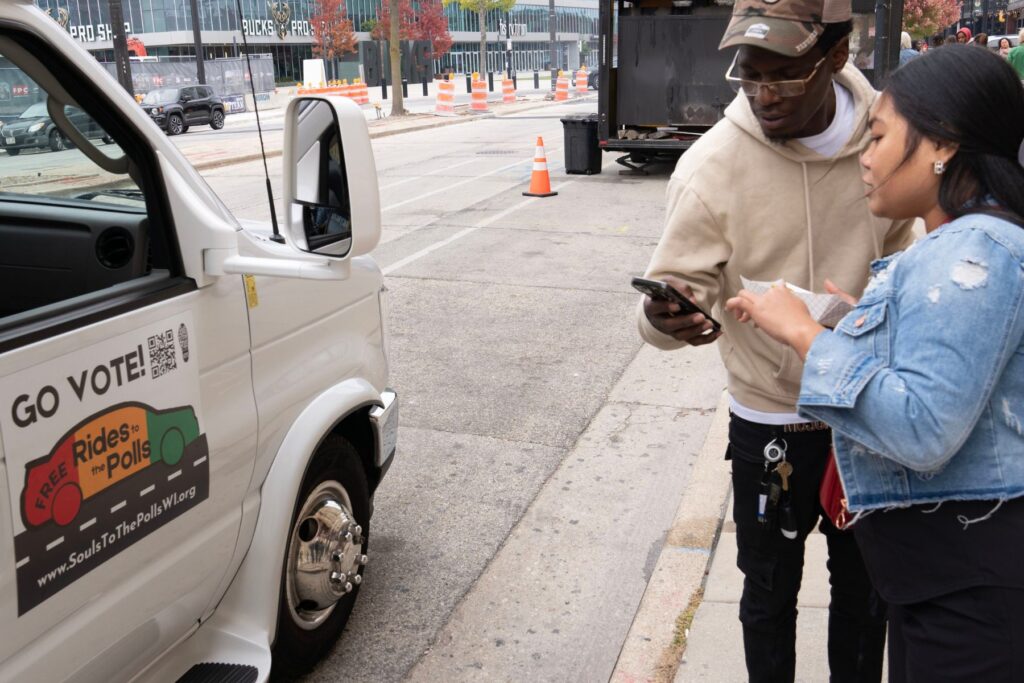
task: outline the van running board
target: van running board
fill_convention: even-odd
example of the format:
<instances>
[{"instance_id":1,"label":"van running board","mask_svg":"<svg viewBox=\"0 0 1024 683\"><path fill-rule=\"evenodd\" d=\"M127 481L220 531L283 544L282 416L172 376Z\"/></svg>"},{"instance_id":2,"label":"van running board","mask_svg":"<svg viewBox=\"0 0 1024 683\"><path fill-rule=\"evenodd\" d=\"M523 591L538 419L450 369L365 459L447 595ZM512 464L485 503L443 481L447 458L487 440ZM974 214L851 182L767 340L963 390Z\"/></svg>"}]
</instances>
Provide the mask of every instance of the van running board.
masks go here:
<instances>
[{"instance_id":1,"label":"van running board","mask_svg":"<svg viewBox=\"0 0 1024 683\"><path fill-rule=\"evenodd\" d=\"M254 683L258 677L258 669L250 665L221 663L206 662L193 665L183 676L178 679L177 683Z\"/></svg>"}]
</instances>

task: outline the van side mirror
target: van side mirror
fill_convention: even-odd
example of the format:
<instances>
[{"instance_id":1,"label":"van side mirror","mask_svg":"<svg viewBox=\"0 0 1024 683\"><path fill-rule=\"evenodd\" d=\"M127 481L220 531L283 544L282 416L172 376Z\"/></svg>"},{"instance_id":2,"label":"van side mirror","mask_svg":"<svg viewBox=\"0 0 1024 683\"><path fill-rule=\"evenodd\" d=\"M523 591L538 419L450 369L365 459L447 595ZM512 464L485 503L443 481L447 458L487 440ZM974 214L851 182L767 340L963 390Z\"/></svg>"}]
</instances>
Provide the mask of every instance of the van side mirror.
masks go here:
<instances>
[{"instance_id":1,"label":"van side mirror","mask_svg":"<svg viewBox=\"0 0 1024 683\"><path fill-rule=\"evenodd\" d=\"M380 207L376 171L365 118L361 109L348 99L336 97L306 97L293 99L285 112L284 169L285 232L291 243L303 251L339 258L368 254L378 243L380 236Z\"/></svg>"}]
</instances>

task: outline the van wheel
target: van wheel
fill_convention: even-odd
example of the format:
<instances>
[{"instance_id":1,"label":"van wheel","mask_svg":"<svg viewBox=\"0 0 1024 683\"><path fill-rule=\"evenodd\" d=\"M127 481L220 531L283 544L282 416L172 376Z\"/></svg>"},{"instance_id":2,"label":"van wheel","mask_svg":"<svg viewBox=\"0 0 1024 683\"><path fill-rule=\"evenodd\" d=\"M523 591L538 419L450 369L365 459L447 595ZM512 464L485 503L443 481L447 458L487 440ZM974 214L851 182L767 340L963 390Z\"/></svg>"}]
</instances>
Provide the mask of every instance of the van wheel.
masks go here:
<instances>
[{"instance_id":1,"label":"van wheel","mask_svg":"<svg viewBox=\"0 0 1024 683\"><path fill-rule=\"evenodd\" d=\"M57 130L52 130L49 136L49 147L53 152L62 151L68 149L67 139Z\"/></svg>"},{"instance_id":2,"label":"van wheel","mask_svg":"<svg viewBox=\"0 0 1024 683\"><path fill-rule=\"evenodd\" d=\"M224 113L219 110L215 110L212 115L210 123L211 128L215 130L219 130L223 128L225 123Z\"/></svg>"},{"instance_id":3,"label":"van wheel","mask_svg":"<svg viewBox=\"0 0 1024 683\"><path fill-rule=\"evenodd\" d=\"M367 558L367 538L369 534L369 495L366 477L359 455L353 446L342 437L331 435L325 441L305 477L297 502L285 554L280 595L277 634L273 652L273 669L276 674L295 675L309 670L336 641L349 618L357 596Z\"/></svg>"},{"instance_id":4,"label":"van wheel","mask_svg":"<svg viewBox=\"0 0 1024 683\"><path fill-rule=\"evenodd\" d=\"M178 135L184 132L185 128L182 117L178 114L169 114L167 122L167 131L169 136Z\"/></svg>"},{"instance_id":5,"label":"van wheel","mask_svg":"<svg viewBox=\"0 0 1024 683\"><path fill-rule=\"evenodd\" d=\"M76 483L70 482L65 484L60 488L56 492L52 506L52 516L55 523L59 526L66 526L74 520L80 509L82 501L82 491Z\"/></svg>"}]
</instances>

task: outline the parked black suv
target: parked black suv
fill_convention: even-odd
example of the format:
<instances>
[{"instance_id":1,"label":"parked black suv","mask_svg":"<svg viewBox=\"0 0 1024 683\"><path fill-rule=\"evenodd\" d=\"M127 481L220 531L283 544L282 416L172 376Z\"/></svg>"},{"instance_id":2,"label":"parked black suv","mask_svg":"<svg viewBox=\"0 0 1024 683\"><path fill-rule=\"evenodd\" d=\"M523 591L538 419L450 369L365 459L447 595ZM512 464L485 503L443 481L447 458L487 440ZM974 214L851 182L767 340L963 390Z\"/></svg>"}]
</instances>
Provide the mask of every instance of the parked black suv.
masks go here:
<instances>
[{"instance_id":1,"label":"parked black suv","mask_svg":"<svg viewBox=\"0 0 1024 683\"><path fill-rule=\"evenodd\" d=\"M151 91L143 98L141 105L154 121L170 135L177 135L185 132L193 125L209 125L217 131L224 127L224 107L221 98L214 93L211 87L202 85L171 88L163 88Z\"/></svg>"},{"instance_id":2,"label":"parked black suv","mask_svg":"<svg viewBox=\"0 0 1024 683\"><path fill-rule=\"evenodd\" d=\"M23 149L48 148L53 151L62 151L74 146L71 142L57 127L49 115L46 102L42 101L31 105L15 119L7 121L0 129L0 145L11 156L18 155ZM87 138L100 138L106 143L112 142L105 131L89 116L76 107L66 106L65 113L71 123Z\"/></svg>"}]
</instances>

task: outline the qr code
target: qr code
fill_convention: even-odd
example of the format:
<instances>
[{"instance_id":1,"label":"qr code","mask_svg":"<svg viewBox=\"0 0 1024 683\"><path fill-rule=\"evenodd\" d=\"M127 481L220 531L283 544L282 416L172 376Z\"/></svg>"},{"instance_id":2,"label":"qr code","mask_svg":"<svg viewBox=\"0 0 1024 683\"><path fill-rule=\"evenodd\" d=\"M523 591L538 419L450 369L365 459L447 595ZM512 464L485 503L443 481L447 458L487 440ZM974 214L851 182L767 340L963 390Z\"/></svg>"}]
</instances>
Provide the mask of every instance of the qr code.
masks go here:
<instances>
[{"instance_id":1,"label":"qr code","mask_svg":"<svg viewBox=\"0 0 1024 683\"><path fill-rule=\"evenodd\" d=\"M174 336L172 330L166 330L166 332L148 337L148 345L150 360L150 367L151 377L155 379L177 368Z\"/></svg>"}]
</instances>

